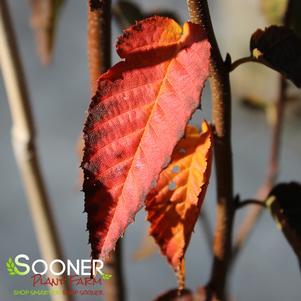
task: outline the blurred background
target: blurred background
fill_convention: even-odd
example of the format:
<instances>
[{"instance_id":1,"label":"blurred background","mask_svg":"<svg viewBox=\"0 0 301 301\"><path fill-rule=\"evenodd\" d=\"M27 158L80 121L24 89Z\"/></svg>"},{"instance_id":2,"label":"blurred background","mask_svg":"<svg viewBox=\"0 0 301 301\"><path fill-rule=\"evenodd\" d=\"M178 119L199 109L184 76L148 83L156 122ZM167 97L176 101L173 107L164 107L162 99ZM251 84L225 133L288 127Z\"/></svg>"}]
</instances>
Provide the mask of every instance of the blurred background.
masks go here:
<instances>
[{"instance_id":1,"label":"blurred background","mask_svg":"<svg viewBox=\"0 0 301 301\"><path fill-rule=\"evenodd\" d=\"M38 152L51 201L51 205L66 257L72 259L89 257L90 251L86 229L86 216L83 212L83 195L80 191L79 157L76 148L89 101L89 86L86 41L87 1L68 0L61 12L53 62L45 68L37 58L33 34L29 24L30 12L27 0L8 0L11 10L29 88L34 116L38 129ZM235 192L240 194L242 199L252 197L264 179L270 141L270 130L267 115L263 110L251 109L242 104L241 99L246 97L261 101L272 102L276 100L278 89L278 74L258 65L247 64L240 67L231 74L233 94L233 143L235 178ZM231 293L234 300L296 301L301 299L300 274L296 258L269 214L265 213L254 233L235 265L231 279ZM35 259L40 257L24 192L15 161L10 139L11 119L2 80L0 80L0 233L1 240L0 253L0 299L4 301L21 299L12 295L12 289L28 289L32 281L24 277L11 278L5 269L5 261L11 256L24 253ZM133 255L143 240L148 227L144 214L141 210L135 224L130 226L124 238L124 273L129 301L151 300L161 292L176 286L176 279L171 268L159 253L142 261L133 261ZM249 55L249 38L254 31L267 25L258 0L229 0L225 1L210 1L213 22L223 56L229 51L233 60ZM279 181L301 180L301 100L290 103L286 110L282 143ZM208 280L212 259L201 227L197 224L186 256L187 286L194 289ZM163 9L175 11L183 23L188 17L185 0L139 0L139 4L145 12ZM215 177L213 172L204 207L213 225L215 213ZM202 100L203 112L197 111L192 122L199 124L202 117L210 121L210 94L207 84ZM117 22L113 22L113 44L120 32ZM235 220L238 226L246 210L240 210ZM25 300L40 299L47 301L49 297L21 297ZM300 97L300 92L292 89L290 93L296 98ZM94 297L82 297L75 300L100 300ZM119 60L113 50L114 63Z\"/></svg>"}]
</instances>

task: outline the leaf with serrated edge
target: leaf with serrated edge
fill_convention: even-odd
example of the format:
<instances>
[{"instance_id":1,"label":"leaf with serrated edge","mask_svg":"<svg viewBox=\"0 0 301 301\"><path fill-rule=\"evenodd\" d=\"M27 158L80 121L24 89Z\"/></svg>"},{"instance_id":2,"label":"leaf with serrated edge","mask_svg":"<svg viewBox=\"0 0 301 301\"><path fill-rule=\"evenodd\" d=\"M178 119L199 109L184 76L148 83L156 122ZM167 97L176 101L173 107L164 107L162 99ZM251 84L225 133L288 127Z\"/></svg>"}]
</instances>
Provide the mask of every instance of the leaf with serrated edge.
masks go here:
<instances>
[{"instance_id":1,"label":"leaf with serrated edge","mask_svg":"<svg viewBox=\"0 0 301 301\"><path fill-rule=\"evenodd\" d=\"M209 72L210 46L200 26L190 23L185 23L183 29L172 19L160 17L152 17L139 22L125 31L117 42L117 53L124 59L99 78L98 89L90 105L87 119L84 130L85 146L82 165L84 173L85 210L88 214L88 227L93 258L106 257L115 246L117 240L124 232L127 226L134 221L135 215L142 205L162 169L168 164L174 147L183 134L186 123L199 104L199 98Z\"/></svg>"},{"instance_id":2,"label":"leaf with serrated edge","mask_svg":"<svg viewBox=\"0 0 301 301\"><path fill-rule=\"evenodd\" d=\"M151 223L150 232L160 247L162 252L166 257L177 273L180 280L184 280L184 271L183 260L186 249L188 245L204 199L211 171L212 151L212 135L209 125L205 122L203 122L201 135L197 129L191 126L187 127L185 136L177 145L172 156L172 160L168 167L161 172L157 186L149 195L146 202L146 209L148 213L148 219Z\"/></svg>"}]
</instances>

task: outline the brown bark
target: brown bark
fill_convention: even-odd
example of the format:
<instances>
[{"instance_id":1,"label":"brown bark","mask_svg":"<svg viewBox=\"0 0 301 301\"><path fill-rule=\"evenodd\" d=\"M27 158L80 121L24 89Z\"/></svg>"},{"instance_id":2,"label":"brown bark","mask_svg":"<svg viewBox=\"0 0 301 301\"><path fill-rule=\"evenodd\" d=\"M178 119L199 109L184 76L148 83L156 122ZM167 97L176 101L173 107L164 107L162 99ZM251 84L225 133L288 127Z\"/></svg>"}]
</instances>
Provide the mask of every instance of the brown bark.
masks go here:
<instances>
[{"instance_id":1,"label":"brown bark","mask_svg":"<svg viewBox=\"0 0 301 301\"><path fill-rule=\"evenodd\" d=\"M111 0L105 0L102 1L98 0L90 0L88 4L88 59L89 69L91 88L91 94L94 95L97 87L97 80L101 74L109 69L111 65Z\"/></svg>"},{"instance_id":2,"label":"brown bark","mask_svg":"<svg viewBox=\"0 0 301 301\"><path fill-rule=\"evenodd\" d=\"M198 24L205 30L212 48L210 68L213 114L213 120L215 129L214 138L214 144L216 165L217 183L217 197L216 226L213 247L214 259L211 278L208 287L216 296L218 300L225 300L226 292L225 292L229 262L231 255L232 233L234 214L235 210L233 196L233 186L231 138L231 93L229 77L229 72L226 67L220 53L211 22L207 0L187 0L191 21Z\"/></svg>"}]
</instances>

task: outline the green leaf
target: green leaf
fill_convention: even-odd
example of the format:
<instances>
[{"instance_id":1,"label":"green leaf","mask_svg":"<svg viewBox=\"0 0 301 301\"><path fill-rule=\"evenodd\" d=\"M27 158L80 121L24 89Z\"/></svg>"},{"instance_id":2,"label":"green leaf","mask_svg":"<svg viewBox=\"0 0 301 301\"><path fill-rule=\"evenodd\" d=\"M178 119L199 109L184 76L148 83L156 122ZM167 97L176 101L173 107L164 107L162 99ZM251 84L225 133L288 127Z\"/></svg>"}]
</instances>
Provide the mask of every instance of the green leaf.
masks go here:
<instances>
[{"instance_id":1,"label":"green leaf","mask_svg":"<svg viewBox=\"0 0 301 301\"><path fill-rule=\"evenodd\" d=\"M283 74L294 83L297 87L301 87L301 39L294 31L284 26L270 26L264 30L258 29L252 36L250 42L250 47L251 55L260 62Z\"/></svg>"}]
</instances>

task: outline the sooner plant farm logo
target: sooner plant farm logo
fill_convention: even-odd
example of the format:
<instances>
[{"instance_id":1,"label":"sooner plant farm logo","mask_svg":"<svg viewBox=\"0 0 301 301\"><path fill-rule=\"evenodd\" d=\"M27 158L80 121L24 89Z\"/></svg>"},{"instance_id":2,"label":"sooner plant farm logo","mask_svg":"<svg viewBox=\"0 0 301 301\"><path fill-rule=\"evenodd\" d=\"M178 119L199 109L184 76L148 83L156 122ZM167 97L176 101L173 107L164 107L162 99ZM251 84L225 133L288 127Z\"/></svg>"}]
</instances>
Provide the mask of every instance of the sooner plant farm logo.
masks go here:
<instances>
[{"instance_id":1,"label":"sooner plant farm logo","mask_svg":"<svg viewBox=\"0 0 301 301\"><path fill-rule=\"evenodd\" d=\"M49 263L42 259L31 261L28 255L24 254L20 254L15 257L9 257L6 263L6 268L8 273L11 277L22 276L30 276L32 283L32 289L20 290L14 289L12 294L22 296L27 295L36 296L56 294L73 295L102 295L102 290L90 290L91 287L96 288L100 286L103 280L108 280L113 276L102 271L104 264L102 260L78 259L73 261L69 260L64 261L59 259L55 259ZM66 290L69 286L70 290ZM47 289L43 288L46 286ZM38 289L42 287L43 289Z\"/></svg>"}]
</instances>

